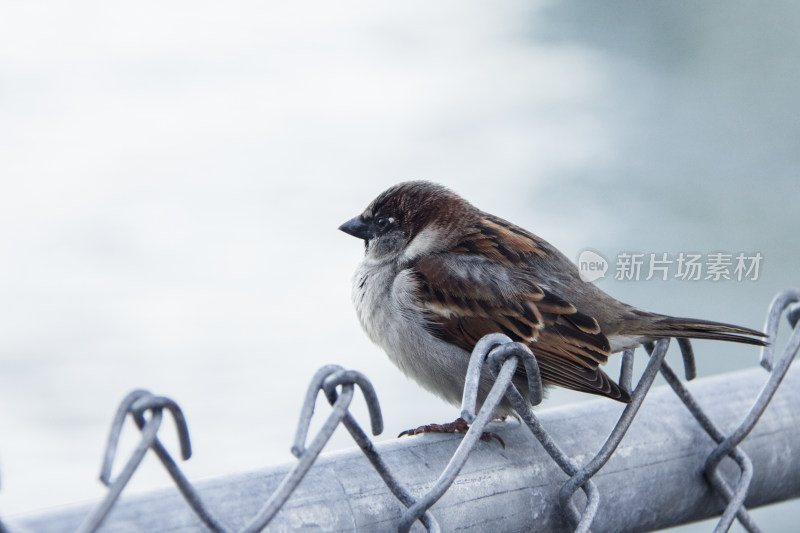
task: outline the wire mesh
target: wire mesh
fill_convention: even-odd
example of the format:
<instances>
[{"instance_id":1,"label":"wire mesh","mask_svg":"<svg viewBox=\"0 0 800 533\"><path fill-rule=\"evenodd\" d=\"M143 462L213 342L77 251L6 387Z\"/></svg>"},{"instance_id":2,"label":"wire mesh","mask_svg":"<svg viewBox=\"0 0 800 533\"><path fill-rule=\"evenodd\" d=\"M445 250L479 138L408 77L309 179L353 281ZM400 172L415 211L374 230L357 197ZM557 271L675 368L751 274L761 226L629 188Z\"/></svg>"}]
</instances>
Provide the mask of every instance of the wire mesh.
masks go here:
<instances>
[{"instance_id":1,"label":"wire mesh","mask_svg":"<svg viewBox=\"0 0 800 533\"><path fill-rule=\"evenodd\" d=\"M219 521L158 438L165 411L171 415L176 427L182 460L188 460L192 454L187 424L180 408L173 400L142 390L133 391L123 399L113 419L102 464L100 479L108 488L105 498L91 509L77 529L81 533L89 533L99 530L147 453L150 449L164 466L189 507L207 529L214 532L256 532L267 528L307 474L338 426L342 424L389 490L406 509L395 526L399 532L409 531L417 521L428 531L436 532L442 529L430 510L454 483L503 398L509 401L522 421L556 464L568 477L559 490L560 511L577 532L589 531L600 506L600 493L592 479L611 458L634 420L659 371L697 422L717 445L707 456L702 467L706 480L726 506L713 531L726 532L737 519L748 532L761 531L744 504L753 475L753 463L740 446L758 422L780 385L800 347L800 290L787 290L778 294L770 306L765 326L769 345L761 349L760 364L767 372L767 379L748 412L744 414L738 426L726 434L717 427L664 359L671 339L663 339L644 346L650 360L632 390L634 350L623 352L619 382L632 398L596 454L581 466L563 451L542 425L532 409L542 398L542 385L536 359L528 347L501 334L490 334L481 339L472 352L464 388L461 417L471 425L441 473L424 494L415 497L384 460L371 439L349 411L356 386L362 391L369 412L371 433L378 436L384 429L378 397L371 383L363 374L334 365L327 365L314 374L307 390L291 450L297 461L255 515L242 528L230 529ZM140 432L141 439L116 478L111 475L123 426L129 415ZM331 411L318 433L309 440L309 428L320 391L331 405ZM686 380L696 375L692 345L687 339L678 339ZM486 364L496 380L480 408L476 410L481 370ZM793 329L780 357L775 360L775 344L782 315L786 317ZM519 364L525 366L529 401L519 392L512 379ZM740 470L736 479L726 479L718 468L725 457L730 457ZM578 490L585 494L585 502L580 510L573 499ZM0 533L13 533L0 519Z\"/></svg>"}]
</instances>

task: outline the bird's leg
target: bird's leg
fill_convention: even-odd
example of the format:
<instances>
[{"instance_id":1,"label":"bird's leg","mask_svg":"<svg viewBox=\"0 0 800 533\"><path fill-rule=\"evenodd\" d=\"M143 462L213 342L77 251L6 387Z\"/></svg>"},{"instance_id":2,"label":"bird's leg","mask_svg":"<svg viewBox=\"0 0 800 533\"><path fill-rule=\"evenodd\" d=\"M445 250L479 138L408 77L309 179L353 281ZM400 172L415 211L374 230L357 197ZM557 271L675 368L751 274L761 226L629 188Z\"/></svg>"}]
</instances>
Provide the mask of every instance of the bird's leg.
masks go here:
<instances>
[{"instance_id":1,"label":"bird's leg","mask_svg":"<svg viewBox=\"0 0 800 533\"><path fill-rule=\"evenodd\" d=\"M417 435L425 433L460 433L465 434L469 429L469 425L464 419L459 417L452 422L444 424L430 424L421 426L414 429L404 430L397 437ZM494 438L505 448L504 442L500 436L493 432L483 432L480 438L486 442L490 442Z\"/></svg>"}]
</instances>

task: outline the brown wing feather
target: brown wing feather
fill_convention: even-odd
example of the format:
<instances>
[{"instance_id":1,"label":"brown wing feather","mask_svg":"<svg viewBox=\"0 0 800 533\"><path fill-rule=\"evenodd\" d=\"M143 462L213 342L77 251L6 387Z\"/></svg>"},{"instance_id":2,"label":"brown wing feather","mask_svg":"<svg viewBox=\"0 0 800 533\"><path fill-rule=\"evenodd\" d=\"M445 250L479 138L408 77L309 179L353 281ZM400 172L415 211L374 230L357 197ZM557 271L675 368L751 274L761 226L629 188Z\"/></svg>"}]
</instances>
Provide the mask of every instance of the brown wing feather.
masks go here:
<instances>
[{"instance_id":1,"label":"brown wing feather","mask_svg":"<svg viewBox=\"0 0 800 533\"><path fill-rule=\"evenodd\" d=\"M506 265L517 265L524 264L531 256L545 256L546 254L541 245L543 241L530 233L501 219L485 213L472 230L461 239L450 251L454 253L480 255Z\"/></svg>"},{"instance_id":2,"label":"brown wing feather","mask_svg":"<svg viewBox=\"0 0 800 533\"><path fill-rule=\"evenodd\" d=\"M606 363L610 354L610 344L594 318L581 313L570 303L545 290L531 279L515 277L514 293L486 290L485 285L476 283L479 274L456 271L448 260L448 253L424 256L412 267L418 284L420 299L428 315L431 334L471 352L479 339L486 334L500 332L519 342L525 342L537 357L544 381L571 389L610 397L622 401L630 401L628 394L599 369L599 365ZM512 278L509 267L541 253L538 238L501 220L488 216L481 220L480 232L468 234L452 248L451 253L466 254L488 260L494 270L506 269ZM508 240L513 240L513 249L508 244ZM524 369L517 372L524 376Z\"/></svg>"}]
</instances>

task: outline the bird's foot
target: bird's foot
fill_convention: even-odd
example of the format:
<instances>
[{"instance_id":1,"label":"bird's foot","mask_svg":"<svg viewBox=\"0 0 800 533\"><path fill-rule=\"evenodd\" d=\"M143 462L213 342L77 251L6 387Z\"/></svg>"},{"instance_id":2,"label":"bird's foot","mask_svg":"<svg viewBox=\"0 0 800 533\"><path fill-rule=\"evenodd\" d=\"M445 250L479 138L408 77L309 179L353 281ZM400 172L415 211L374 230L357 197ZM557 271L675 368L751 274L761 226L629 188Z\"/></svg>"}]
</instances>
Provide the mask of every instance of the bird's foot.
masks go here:
<instances>
[{"instance_id":1,"label":"bird's foot","mask_svg":"<svg viewBox=\"0 0 800 533\"><path fill-rule=\"evenodd\" d=\"M444 424L430 424L421 426L414 429L404 430L397 437L417 435L425 433L460 433L465 434L469 429L469 424L461 417L452 422ZM500 436L493 432L483 432L480 438L486 442L490 442L494 438L505 448L504 442Z\"/></svg>"}]
</instances>

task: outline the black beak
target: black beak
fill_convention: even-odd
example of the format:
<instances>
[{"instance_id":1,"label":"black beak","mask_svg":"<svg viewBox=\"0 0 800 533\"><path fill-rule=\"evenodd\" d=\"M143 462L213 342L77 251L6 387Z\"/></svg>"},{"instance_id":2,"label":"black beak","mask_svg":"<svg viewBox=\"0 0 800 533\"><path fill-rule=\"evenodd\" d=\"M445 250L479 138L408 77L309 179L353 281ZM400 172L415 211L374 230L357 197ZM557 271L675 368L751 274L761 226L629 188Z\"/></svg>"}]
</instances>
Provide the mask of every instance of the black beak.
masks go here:
<instances>
[{"instance_id":1,"label":"black beak","mask_svg":"<svg viewBox=\"0 0 800 533\"><path fill-rule=\"evenodd\" d=\"M374 236L369 224L365 223L360 216L357 216L341 225L338 229L348 234L366 241Z\"/></svg>"}]
</instances>

